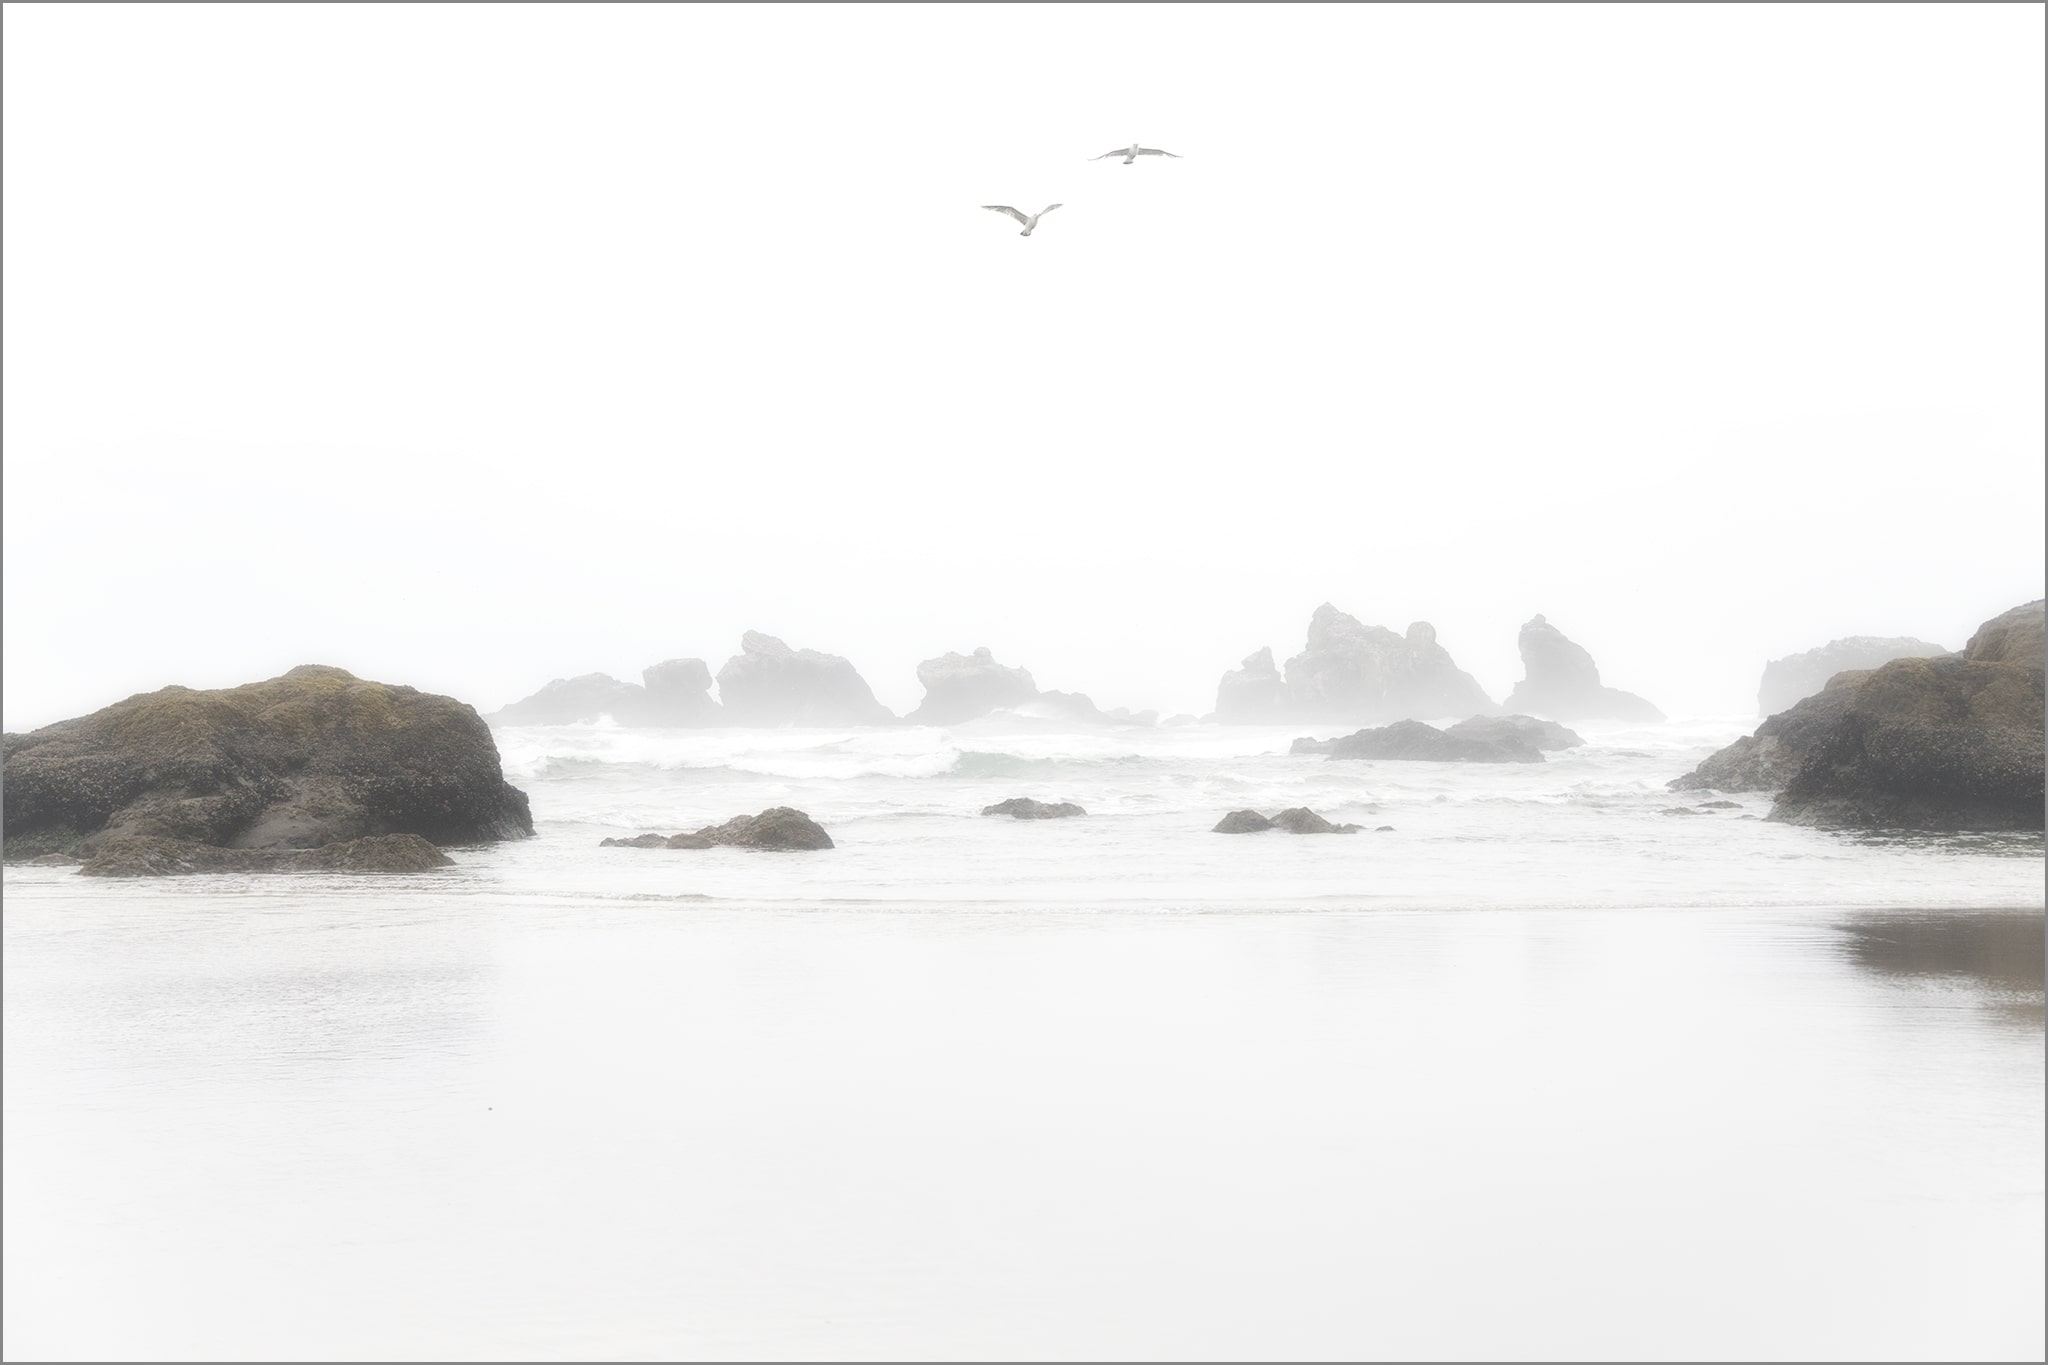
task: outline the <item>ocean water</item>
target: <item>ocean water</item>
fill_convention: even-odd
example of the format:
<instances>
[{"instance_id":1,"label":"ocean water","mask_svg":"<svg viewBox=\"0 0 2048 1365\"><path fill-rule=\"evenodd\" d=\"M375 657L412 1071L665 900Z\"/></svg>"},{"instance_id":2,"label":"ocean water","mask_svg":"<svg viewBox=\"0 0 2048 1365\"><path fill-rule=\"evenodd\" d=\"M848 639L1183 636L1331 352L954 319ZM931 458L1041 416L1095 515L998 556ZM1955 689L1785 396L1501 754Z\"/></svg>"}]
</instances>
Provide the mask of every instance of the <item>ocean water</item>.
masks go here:
<instances>
[{"instance_id":1,"label":"ocean water","mask_svg":"<svg viewBox=\"0 0 2048 1365\"><path fill-rule=\"evenodd\" d=\"M1374 764L1285 754L1295 731L1197 726L1077 731L1016 716L941 729L666 732L575 725L498 731L508 776L531 794L539 838L453 854L458 866L418 877L227 877L115 883L30 867L5 872L4 1353L8 1359L2041 1358L2043 1351L2043 840L2038 836L1876 838L1770 825L1767 797L1668 793L1663 784L1755 722L1736 717L1580 729L1590 743L1535 765ZM821 853L599 848L602 837L690 829L779 804L808 810L839 845ZM1367 830L1340 836L1210 834L1225 811L1302 805ZM1013 795L1081 803L1087 819L1022 822L976 812Z\"/></svg>"}]
</instances>

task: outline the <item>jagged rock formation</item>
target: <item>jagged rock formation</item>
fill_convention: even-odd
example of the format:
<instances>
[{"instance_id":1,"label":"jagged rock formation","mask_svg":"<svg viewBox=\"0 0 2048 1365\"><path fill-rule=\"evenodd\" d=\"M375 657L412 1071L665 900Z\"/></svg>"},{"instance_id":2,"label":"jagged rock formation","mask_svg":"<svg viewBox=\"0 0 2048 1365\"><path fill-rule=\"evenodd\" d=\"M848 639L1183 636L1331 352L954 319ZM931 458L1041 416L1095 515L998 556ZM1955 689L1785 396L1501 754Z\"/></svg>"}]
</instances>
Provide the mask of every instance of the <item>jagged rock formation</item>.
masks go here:
<instances>
[{"instance_id":1,"label":"jagged rock formation","mask_svg":"<svg viewBox=\"0 0 2048 1365\"><path fill-rule=\"evenodd\" d=\"M88 857L117 836L154 836L175 842L241 849L307 849L376 835L411 834L442 845L527 837L534 832L526 796L506 782L489 729L471 707L447 697L355 678L340 668L307 665L268 681L204 692L175 686L129 698L90 715L4 738L4 831L8 858L27 858L53 851Z\"/></svg>"},{"instance_id":2,"label":"jagged rock formation","mask_svg":"<svg viewBox=\"0 0 2048 1365\"><path fill-rule=\"evenodd\" d=\"M1037 698L1039 691L1029 672L1021 667L1008 667L996 662L985 645L967 656L951 652L919 663L916 674L926 693L922 703L905 718L912 724L948 725L974 719L1000 709L1013 708Z\"/></svg>"},{"instance_id":3,"label":"jagged rock formation","mask_svg":"<svg viewBox=\"0 0 2048 1365\"><path fill-rule=\"evenodd\" d=\"M1216 720L1226 723L1319 722L1375 722L1493 711L1498 709L1471 676L1458 668L1427 622L1412 623L1404 636L1380 626L1368 626L1326 602L1312 615L1304 651L1288 660L1283 675L1276 672L1270 647L1245 658L1241 668L1225 674L1219 686Z\"/></svg>"},{"instance_id":4,"label":"jagged rock formation","mask_svg":"<svg viewBox=\"0 0 2048 1365\"><path fill-rule=\"evenodd\" d=\"M665 661L643 671L644 685L629 684L599 672L551 682L534 694L490 714L485 719L493 726L589 723L608 716L619 725L697 727L715 726L722 722L722 708L708 694L713 679L703 659L685 658Z\"/></svg>"},{"instance_id":5,"label":"jagged rock formation","mask_svg":"<svg viewBox=\"0 0 2048 1365\"><path fill-rule=\"evenodd\" d=\"M1298 834L1357 832L1362 827L1355 824L1333 824L1306 807L1286 809L1269 818L1254 810L1231 811L1211 831L1230 834L1257 832L1275 828Z\"/></svg>"},{"instance_id":6,"label":"jagged rock formation","mask_svg":"<svg viewBox=\"0 0 2048 1365\"><path fill-rule=\"evenodd\" d=\"M1283 723L1291 717L1286 682L1276 664L1270 647L1263 647L1243 660L1240 669L1225 673L1220 683L1214 717L1217 722L1231 724Z\"/></svg>"},{"instance_id":7,"label":"jagged rock formation","mask_svg":"<svg viewBox=\"0 0 2048 1365\"><path fill-rule=\"evenodd\" d=\"M1333 758L1452 762L1543 762L1543 757L1533 743L1511 728L1485 737L1451 734L1420 721L1405 720L1378 729L1363 729L1351 735L1325 741L1296 739L1290 753L1321 753Z\"/></svg>"},{"instance_id":8,"label":"jagged rock formation","mask_svg":"<svg viewBox=\"0 0 2048 1365\"><path fill-rule=\"evenodd\" d=\"M742 637L742 653L729 659L716 676L727 723L746 726L817 726L886 725L898 719L877 701L868 685L847 659L810 649L794 650L777 638L749 630Z\"/></svg>"},{"instance_id":9,"label":"jagged rock formation","mask_svg":"<svg viewBox=\"0 0 2048 1365\"><path fill-rule=\"evenodd\" d=\"M982 808L982 816L1007 815L1019 819L1037 819L1068 818L1086 815L1086 810L1071 802L1053 803L1042 803L1030 798L1018 797Z\"/></svg>"},{"instance_id":10,"label":"jagged rock formation","mask_svg":"<svg viewBox=\"0 0 2048 1365\"><path fill-rule=\"evenodd\" d=\"M332 872L397 874L420 872L453 865L454 860L426 840L410 833L366 837L303 850L228 848L150 835L126 835L108 839L79 869L79 875L122 878L232 872L251 873Z\"/></svg>"},{"instance_id":11,"label":"jagged rock formation","mask_svg":"<svg viewBox=\"0 0 2048 1365\"><path fill-rule=\"evenodd\" d=\"M739 815L721 824L671 836L647 834L622 839L608 838L601 841L600 847L671 848L699 849L724 846L774 850L827 850L835 846L827 833L804 812L789 807L775 807L751 816Z\"/></svg>"},{"instance_id":12,"label":"jagged rock formation","mask_svg":"<svg viewBox=\"0 0 2048 1365\"><path fill-rule=\"evenodd\" d=\"M2043 828L2043 666L2036 653L2042 636L2042 605L2037 601L1986 623L1961 655L1895 660L1876 669L1837 674L1822 692L1797 703L1669 785L1675 790L1781 790L1769 819L1817 826L1940 830Z\"/></svg>"},{"instance_id":13,"label":"jagged rock formation","mask_svg":"<svg viewBox=\"0 0 2048 1365\"><path fill-rule=\"evenodd\" d=\"M1523 715L1493 716L1475 716L1448 727L1446 733L1452 736L1489 741L1500 741L1512 736L1538 750L1555 751L1581 746L1585 741L1575 732L1556 722Z\"/></svg>"},{"instance_id":14,"label":"jagged rock formation","mask_svg":"<svg viewBox=\"0 0 2048 1365\"><path fill-rule=\"evenodd\" d=\"M1660 710L1639 696L1600 684L1598 669L1588 651L1570 640L1539 613L1521 628L1518 643L1527 676L1514 690L1506 702L1506 710L1562 721L1604 719L1631 721L1662 721L1665 717Z\"/></svg>"},{"instance_id":15,"label":"jagged rock formation","mask_svg":"<svg viewBox=\"0 0 2048 1365\"><path fill-rule=\"evenodd\" d=\"M1759 686L1759 716L1774 715L1806 697L1819 693L1837 672L1869 670L1901 657L1937 657L1950 652L1941 646L1909 637L1886 638L1859 636L1831 640L1827 645L1768 662Z\"/></svg>"}]
</instances>

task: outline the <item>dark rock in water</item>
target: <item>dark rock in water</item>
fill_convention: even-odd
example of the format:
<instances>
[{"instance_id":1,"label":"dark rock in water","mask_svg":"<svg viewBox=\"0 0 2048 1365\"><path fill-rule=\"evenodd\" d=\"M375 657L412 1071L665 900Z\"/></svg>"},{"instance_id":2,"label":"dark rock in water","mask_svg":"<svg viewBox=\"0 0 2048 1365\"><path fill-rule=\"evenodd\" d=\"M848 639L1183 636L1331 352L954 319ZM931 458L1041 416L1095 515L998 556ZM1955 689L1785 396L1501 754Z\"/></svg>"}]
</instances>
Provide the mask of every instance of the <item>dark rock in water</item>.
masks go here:
<instances>
[{"instance_id":1,"label":"dark rock in water","mask_svg":"<svg viewBox=\"0 0 2048 1365\"><path fill-rule=\"evenodd\" d=\"M1771 820L1819 826L1940 830L2043 828L2043 666L2037 662L2005 661L2008 653L2028 659L2028 625L2038 628L2038 602L1987 622L1962 655L1898 659L1872 670L1837 673L1820 693L1800 701L1668 785L1674 790L1779 790Z\"/></svg>"},{"instance_id":2,"label":"dark rock in water","mask_svg":"<svg viewBox=\"0 0 2048 1365\"><path fill-rule=\"evenodd\" d=\"M1395 832L1395 827L1388 825L1383 825L1376 828L1374 832Z\"/></svg>"},{"instance_id":3,"label":"dark rock in water","mask_svg":"<svg viewBox=\"0 0 2048 1365\"><path fill-rule=\"evenodd\" d=\"M1444 733L1454 737L1491 742L1504 742L1512 737L1533 748L1544 751L1562 750L1583 745L1585 741L1575 732L1556 722L1523 715L1475 716L1448 726Z\"/></svg>"},{"instance_id":4,"label":"dark rock in water","mask_svg":"<svg viewBox=\"0 0 2048 1365\"><path fill-rule=\"evenodd\" d=\"M1258 812L1249 809L1229 812L1211 831L1232 834L1263 831L1272 828L1274 822Z\"/></svg>"},{"instance_id":5,"label":"dark rock in water","mask_svg":"<svg viewBox=\"0 0 2048 1365\"><path fill-rule=\"evenodd\" d=\"M646 848L667 847L671 837L653 833L644 833L640 835L624 838L606 838L601 841L599 847L627 847Z\"/></svg>"},{"instance_id":6,"label":"dark rock in water","mask_svg":"<svg viewBox=\"0 0 2048 1365\"><path fill-rule=\"evenodd\" d=\"M1307 808L1289 808L1269 818L1251 809L1230 812L1211 831L1229 834L1256 832L1277 828L1296 834L1355 832L1361 827L1354 824L1335 825Z\"/></svg>"},{"instance_id":7,"label":"dark rock in water","mask_svg":"<svg viewBox=\"0 0 2048 1365\"><path fill-rule=\"evenodd\" d=\"M1225 673L1220 683L1214 717L1217 722L1237 724L1278 723L1289 718L1290 712L1285 682L1276 664L1270 647L1263 647L1242 661L1240 668Z\"/></svg>"},{"instance_id":8,"label":"dark rock in water","mask_svg":"<svg viewBox=\"0 0 2048 1365\"><path fill-rule=\"evenodd\" d=\"M1272 826L1296 834L1355 832L1361 828L1355 824L1334 824L1308 808L1302 807L1283 810L1272 817Z\"/></svg>"},{"instance_id":9,"label":"dark rock in water","mask_svg":"<svg viewBox=\"0 0 2048 1365\"><path fill-rule=\"evenodd\" d=\"M1974 662L1991 663L2010 663L2033 667L2048 667L2048 654L2044 654L2044 601L2038 599L2008 611L1980 626L1967 643L1963 652L1964 657Z\"/></svg>"},{"instance_id":10,"label":"dark rock in water","mask_svg":"<svg viewBox=\"0 0 2048 1365\"><path fill-rule=\"evenodd\" d=\"M998 664L987 647L979 647L970 656L950 652L918 664L917 675L926 692L923 702L905 718L912 724L947 725L975 719L1000 709L1011 709L1037 698L1039 689L1026 669Z\"/></svg>"},{"instance_id":11,"label":"dark rock in water","mask_svg":"<svg viewBox=\"0 0 2048 1365\"><path fill-rule=\"evenodd\" d=\"M1775 715L1797 702L1823 690L1829 679L1841 672L1869 670L1901 657L1939 657L1949 652L1941 646L1909 637L1888 638L1859 636L1836 639L1827 645L1769 662L1764 669L1759 690L1759 715Z\"/></svg>"},{"instance_id":12,"label":"dark rock in water","mask_svg":"<svg viewBox=\"0 0 2048 1365\"><path fill-rule=\"evenodd\" d=\"M84 860L75 856L57 853L46 853L25 861L27 866L79 866Z\"/></svg>"},{"instance_id":13,"label":"dark rock in water","mask_svg":"<svg viewBox=\"0 0 2048 1365\"><path fill-rule=\"evenodd\" d=\"M1739 803L1721 800L1697 803L1696 809L1705 810L1732 809L1739 809Z\"/></svg>"},{"instance_id":14,"label":"dark rock in water","mask_svg":"<svg viewBox=\"0 0 2048 1365\"><path fill-rule=\"evenodd\" d=\"M1076 804L1068 802L1053 804L1039 802L1033 799L1018 797L982 808L981 815L1008 815L1020 819L1035 819L1068 818L1087 815L1085 810Z\"/></svg>"},{"instance_id":15,"label":"dark rock in water","mask_svg":"<svg viewBox=\"0 0 2048 1365\"><path fill-rule=\"evenodd\" d=\"M453 861L427 840L411 834L369 836L304 850L229 848L152 835L125 834L108 838L79 869L80 875L122 878L227 873L349 872L399 874L419 872L453 865Z\"/></svg>"},{"instance_id":16,"label":"dark rock in water","mask_svg":"<svg viewBox=\"0 0 2048 1365\"><path fill-rule=\"evenodd\" d=\"M1539 613L1521 628L1518 642L1527 675L1506 701L1506 710L1559 720L1608 719L1627 721L1663 721L1663 713L1641 697L1600 684L1598 669L1587 650L1570 640Z\"/></svg>"},{"instance_id":17,"label":"dark rock in water","mask_svg":"<svg viewBox=\"0 0 2048 1365\"><path fill-rule=\"evenodd\" d=\"M1542 754L1512 727L1486 739L1453 735L1418 721L1406 720L1376 729L1367 729L1323 743L1320 748L1304 750L1298 740L1294 752L1325 752L1330 758L1454 762L1543 762Z\"/></svg>"},{"instance_id":18,"label":"dark rock in water","mask_svg":"<svg viewBox=\"0 0 2048 1365\"><path fill-rule=\"evenodd\" d=\"M384 834L412 834L434 843L459 844L530 836L533 829L526 796L505 781L491 732L472 708L450 698L356 678L342 669L308 665L263 682L207 692L172 686L6 740L0 784L7 855L18 858L59 851L90 857L106 840L131 835L242 849L300 849Z\"/></svg>"},{"instance_id":19,"label":"dark rock in water","mask_svg":"<svg viewBox=\"0 0 2048 1365\"><path fill-rule=\"evenodd\" d=\"M675 835L665 842L670 848L704 848L725 846L780 850L821 850L834 848L833 842L824 830L804 812L786 807L775 807L752 816L737 816L717 826L707 826L695 832Z\"/></svg>"},{"instance_id":20,"label":"dark rock in water","mask_svg":"<svg viewBox=\"0 0 2048 1365\"><path fill-rule=\"evenodd\" d=\"M747 727L881 725L895 723L897 718L876 700L870 688L847 659L813 650L794 650L775 637L748 630L742 637L742 653L728 660L717 676L726 722Z\"/></svg>"},{"instance_id":21,"label":"dark rock in water","mask_svg":"<svg viewBox=\"0 0 2048 1365\"><path fill-rule=\"evenodd\" d=\"M1690 808L1679 807L1663 809L1662 815L1670 816L1698 816L1701 812Z\"/></svg>"},{"instance_id":22,"label":"dark rock in water","mask_svg":"<svg viewBox=\"0 0 2048 1365\"><path fill-rule=\"evenodd\" d=\"M643 670L643 701L638 723L679 727L709 727L724 723L724 709L708 695L713 681L707 662L700 658L675 658L653 665Z\"/></svg>"},{"instance_id":23,"label":"dark rock in water","mask_svg":"<svg viewBox=\"0 0 2048 1365\"><path fill-rule=\"evenodd\" d=\"M1839 690L1847 693L1829 718L1817 722L1801 763L1772 808L1770 820L1812 826L1933 830L2040 830L2044 827L2043 668L2039 664L1947 658L1898 660L1867 673L1844 676L1856 680L1798 704L1788 717Z\"/></svg>"}]
</instances>

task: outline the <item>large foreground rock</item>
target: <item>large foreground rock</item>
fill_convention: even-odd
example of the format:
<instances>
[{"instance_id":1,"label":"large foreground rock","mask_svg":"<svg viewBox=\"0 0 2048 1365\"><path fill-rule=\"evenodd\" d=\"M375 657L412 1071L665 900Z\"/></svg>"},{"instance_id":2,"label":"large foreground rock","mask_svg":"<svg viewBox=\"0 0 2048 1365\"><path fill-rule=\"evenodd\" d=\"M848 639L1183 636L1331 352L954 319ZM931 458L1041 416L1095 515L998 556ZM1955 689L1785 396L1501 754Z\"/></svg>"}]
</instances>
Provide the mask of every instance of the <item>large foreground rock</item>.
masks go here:
<instances>
[{"instance_id":1,"label":"large foreground rock","mask_svg":"<svg viewBox=\"0 0 2048 1365\"><path fill-rule=\"evenodd\" d=\"M835 847L828 834L804 812L788 807L775 807L751 816L736 816L722 824L665 837L652 833L624 839L604 838L600 846L651 848L655 847L699 849L724 846L779 850L823 850Z\"/></svg>"},{"instance_id":2,"label":"large foreground rock","mask_svg":"<svg viewBox=\"0 0 2048 1365\"><path fill-rule=\"evenodd\" d=\"M643 685L630 684L600 673L553 680L537 692L486 716L491 725L540 725L585 723L607 718L626 726L709 727L722 723L722 707L708 695L713 680L703 659L672 659L643 670Z\"/></svg>"},{"instance_id":3,"label":"large foreground rock","mask_svg":"<svg viewBox=\"0 0 2048 1365\"><path fill-rule=\"evenodd\" d=\"M2029 650L2029 631L2039 639L2040 603L1985 624L1962 655L1894 660L1874 670L1837 674L1822 692L1797 703L1669 785L1675 790L1781 790L1769 819L1817 826L1941 830L2043 829L2043 668Z\"/></svg>"},{"instance_id":4,"label":"large foreground rock","mask_svg":"<svg viewBox=\"0 0 2048 1365\"><path fill-rule=\"evenodd\" d=\"M877 701L870 688L847 659L810 649L794 650L778 638L749 630L742 637L742 653L729 659L716 676L727 723L749 727L880 725L895 723L898 718Z\"/></svg>"},{"instance_id":5,"label":"large foreground rock","mask_svg":"<svg viewBox=\"0 0 2048 1365\"><path fill-rule=\"evenodd\" d=\"M1900 657L1939 657L1949 652L1945 647L1909 637L1876 637L1860 636L1835 639L1826 645L1769 662L1764 669L1759 689L1759 715L1772 716L1823 690L1829 679L1841 672L1870 670Z\"/></svg>"},{"instance_id":6,"label":"large foreground rock","mask_svg":"<svg viewBox=\"0 0 2048 1365\"><path fill-rule=\"evenodd\" d=\"M1296 739L1290 753L1323 753L1332 758L1451 762L1543 762L1543 756L1533 744L1511 728L1481 737L1451 734L1419 721L1406 720L1326 741Z\"/></svg>"},{"instance_id":7,"label":"large foreground rock","mask_svg":"<svg viewBox=\"0 0 2048 1365\"><path fill-rule=\"evenodd\" d=\"M1603 719L1652 722L1666 719L1658 708L1637 695L1602 685L1597 667L1587 651L1538 614L1522 627L1517 640L1526 675L1507 699L1506 710L1562 721Z\"/></svg>"},{"instance_id":8,"label":"large foreground rock","mask_svg":"<svg viewBox=\"0 0 2048 1365\"><path fill-rule=\"evenodd\" d=\"M1403 635L1381 626L1368 625L1326 603L1316 609L1308 628L1305 650L1287 661L1283 676L1275 673L1270 648L1247 657L1241 668L1225 674L1219 685L1216 719L1223 723L1292 722L1368 722L1493 712L1498 709L1470 675L1459 669L1427 622L1414 622Z\"/></svg>"},{"instance_id":9,"label":"large foreground rock","mask_svg":"<svg viewBox=\"0 0 2048 1365\"><path fill-rule=\"evenodd\" d=\"M530 836L533 828L526 795L506 783L490 731L472 708L451 698L356 678L340 668L307 665L265 682L207 692L172 686L25 734L4 736L4 827L6 856L13 860L53 851L89 856L117 836L152 836L184 843L243 849L307 849L376 835L411 834L436 844L462 844Z\"/></svg>"},{"instance_id":10,"label":"large foreground rock","mask_svg":"<svg viewBox=\"0 0 2048 1365\"><path fill-rule=\"evenodd\" d=\"M429 842L413 834L371 836L304 850L227 848L149 835L124 835L107 839L79 869L79 875L123 878L240 872L245 873L334 872L398 874L415 873L453 865L453 860Z\"/></svg>"}]
</instances>

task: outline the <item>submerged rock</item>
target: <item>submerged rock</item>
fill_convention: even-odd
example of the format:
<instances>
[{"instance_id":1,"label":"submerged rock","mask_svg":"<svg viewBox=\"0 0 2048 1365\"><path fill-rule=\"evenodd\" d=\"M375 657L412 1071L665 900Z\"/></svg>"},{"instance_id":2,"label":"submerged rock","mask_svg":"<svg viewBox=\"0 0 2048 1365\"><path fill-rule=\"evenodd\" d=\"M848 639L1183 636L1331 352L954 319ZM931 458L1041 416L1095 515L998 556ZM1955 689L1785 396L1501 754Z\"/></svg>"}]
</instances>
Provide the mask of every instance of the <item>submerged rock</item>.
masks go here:
<instances>
[{"instance_id":1,"label":"submerged rock","mask_svg":"<svg viewBox=\"0 0 2048 1365\"><path fill-rule=\"evenodd\" d=\"M1589 653L1538 614L1522 627L1517 641L1527 675L1506 701L1506 710L1559 720L1602 719L1651 722L1666 719L1660 710L1639 696L1602 685L1598 669Z\"/></svg>"},{"instance_id":2,"label":"submerged rock","mask_svg":"<svg viewBox=\"0 0 2048 1365\"><path fill-rule=\"evenodd\" d=\"M1042 803L1030 798L1018 797L982 808L982 816L1006 815L1021 819L1035 819L1068 818L1087 815L1085 810L1076 804L1068 802L1054 804Z\"/></svg>"},{"instance_id":3,"label":"submerged rock","mask_svg":"<svg viewBox=\"0 0 2048 1365\"><path fill-rule=\"evenodd\" d=\"M526 796L505 781L491 732L471 707L447 697L360 679L338 668L308 665L263 682L204 692L176 686L137 695L95 713L6 738L0 784L7 855L19 858L57 851L89 857L116 836L151 836L178 843L247 849L303 849L382 834L411 834L433 843L456 844L528 837L533 829Z\"/></svg>"},{"instance_id":4,"label":"submerged rock","mask_svg":"<svg viewBox=\"0 0 2048 1365\"><path fill-rule=\"evenodd\" d=\"M1482 738L1452 734L1419 721L1407 720L1376 729L1366 729L1330 741L1295 740L1291 753L1323 753L1332 758L1451 762L1543 762L1543 755L1513 727L1492 733L1492 737Z\"/></svg>"},{"instance_id":5,"label":"submerged rock","mask_svg":"<svg viewBox=\"0 0 2048 1365\"><path fill-rule=\"evenodd\" d=\"M1938 657L1950 652L1941 646L1909 637L1875 637L1859 636L1836 639L1821 647L1768 662L1759 686L1759 715L1775 715L1799 701L1823 690L1830 679L1840 672L1869 670L1901 657Z\"/></svg>"},{"instance_id":6,"label":"submerged rock","mask_svg":"<svg viewBox=\"0 0 2048 1365\"><path fill-rule=\"evenodd\" d=\"M627 838L606 838L599 847L672 848L700 849L725 846L777 850L825 850L835 846L827 833L804 812L788 807L774 807L751 816L739 815L721 824L671 836L644 834Z\"/></svg>"},{"instance_id":7,"label":"submerged rock","mask_svg":"<svg viewBox=\"0 0 2048 1365\"><path fill-rule=\"evenodd\" d=\"M79 875L122 878L227 873L347 872L396 874L413 873L454 865L452 860L427 840L411 834L370 836L302 850L228 848L153 835L128 834L110 838L79 868Z\"/></svg>"},{"instance_id":8,"label":"submerged rock","mask_svg":"<svg viewBox=\"0 0 2048 1365\"><path fill-rule=\"evenodd\" d=\"M1355 824L1333 824L1306 807L1286 809L1269 818L1254 810L1241 810L1230 812L1211 831L1229 834L1257 832L1276 828L1298 834L1321 833L1346 833L1358 831L1361 827Z\"/></svg>"},{"instance_id":9,"label":"submerged rock","mask_svg":"<svg viewBox=\"0 0 2048 1365\"><path fill-rule=\"evenodd\" d=\"M847 659L810 649L794 650L777 638L749 630L742 637L742 653L729 659L716 676L727 722L739 726L798 726L887 725L898 719L876 700L870 688Z\"/></svg>"}]
</instances>

